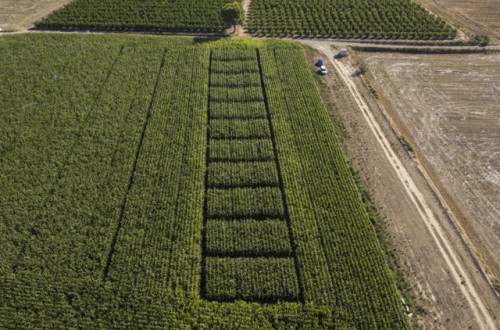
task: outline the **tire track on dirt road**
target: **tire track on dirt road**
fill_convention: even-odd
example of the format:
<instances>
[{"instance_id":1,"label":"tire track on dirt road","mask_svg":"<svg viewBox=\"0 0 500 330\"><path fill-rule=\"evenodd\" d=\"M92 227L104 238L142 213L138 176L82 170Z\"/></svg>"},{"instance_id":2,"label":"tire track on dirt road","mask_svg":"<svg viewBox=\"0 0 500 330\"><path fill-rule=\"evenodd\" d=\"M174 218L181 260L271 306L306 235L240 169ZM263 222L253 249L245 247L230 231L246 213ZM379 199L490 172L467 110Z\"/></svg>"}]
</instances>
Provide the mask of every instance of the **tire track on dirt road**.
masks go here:
<instances>
[{"instance_id":1,"label":"tire track on dirt road","mask_svg":"<svg viewBox=\"0 0 500 330\"><path fill-rule=\"evenodd\" d=\"M496 329L495 321L473 285L473 281L458 258L458 256L454 250L446 237L445 232L431 210L422 193L418 188L410 175L393 149L376 120L370 109L362 97L351 77L355 73L353 69L338 61L332 60L334 53L329 44L323 44L305 41L304 43L315 48L319 51L324 54L337 70L340 76L345 83L360 109L365 119L376 138L383 151L404 187L409 197L414 204L425 224L445 261L458 288L459 287L472 311L480 329Z\"/></svg>"}]
</instances>

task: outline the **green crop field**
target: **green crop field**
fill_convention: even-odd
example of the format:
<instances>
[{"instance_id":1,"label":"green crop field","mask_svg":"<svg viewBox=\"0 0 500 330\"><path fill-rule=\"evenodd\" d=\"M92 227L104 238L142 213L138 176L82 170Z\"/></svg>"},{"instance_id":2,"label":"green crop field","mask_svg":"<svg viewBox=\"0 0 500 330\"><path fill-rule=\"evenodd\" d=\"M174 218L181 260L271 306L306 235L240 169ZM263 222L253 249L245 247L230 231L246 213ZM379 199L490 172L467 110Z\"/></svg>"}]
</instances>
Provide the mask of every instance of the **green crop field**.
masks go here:
<instances>
[{"instance_id":1,"label":"green crop field","mask_svg":"<svg viewBox=\"0 0 500 330\"><path fill-rule=\"evenodd\" d=\"M285 37L360 38L417 39L443 39L452 38L456 35L456 31L439 18L432 15L414 1L408 0L380 0L376 1L360 0L252 0L249 13L248 30L255 36Z\"/></svg>"},{"instance_id":2,"label":"green crop field","mask_svg":"<svg viewBox=\"0 0 500 330\"><path fill-rule=\"evenodd\" d=\"M267 329L274 328L333 329L410 329L393 276L360 197L331 121L323 105L301 47L288 41L228 40L140 36L31 34L0 37L0 183L0 328L78 328Z\"/></svg>"},{"instance_id":3,"label":"green crop field","mask_svg":"<svg viewBox=\"0 0 500 330\"><path fill-rule=\"evenodd\" d=\"M73 0L73 1L36 23L36 27L54 29L79 28L92 29L160 30L188 32L220 32L225 26L220 16L220 12L223 5L234 0L110 0Z\"/></svg>"}]
</instances>

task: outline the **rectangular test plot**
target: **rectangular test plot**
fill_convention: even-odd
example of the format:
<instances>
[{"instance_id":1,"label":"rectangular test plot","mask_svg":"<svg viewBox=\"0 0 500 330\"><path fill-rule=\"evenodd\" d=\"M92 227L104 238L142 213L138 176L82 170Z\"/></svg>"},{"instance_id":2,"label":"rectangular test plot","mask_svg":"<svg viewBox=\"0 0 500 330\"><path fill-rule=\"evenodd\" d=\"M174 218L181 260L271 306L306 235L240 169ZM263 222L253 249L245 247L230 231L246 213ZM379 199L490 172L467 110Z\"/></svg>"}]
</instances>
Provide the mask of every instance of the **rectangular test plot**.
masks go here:
<instances>
[{"instance_id":1,"label":"rectangular test plot","mask_svg":"<svg viewBox=\"0 0 500 330\"><path fill-rule=\"evenodd\" d=\"M280 301L297 301L299 298L299 287L293 258L227 258L207 257L206 262L206 298L222 301L230 301L240 299L248 301L267 301L271 302Z\"/></svg>"},{"instance_id":2,"label":"rectangular test plot","mask_svg":"<svg viewBox=\"0 0 500 330\"><path fill-rule=\"evenodd\" d=\"M292 256L292 251L287 224L285 220L258 220L245 219L241 220L208 220L206 227L206 231L207 251L209 255L214 256Z\"/></svg>"},{"instance_id":3,"label":"rectangular test plot","mask_svg":"<svg viewBox=\"0 0 500 330\"><path fill-rule=\"evenodd\" d=\"M214 73L210 75L210 79L211 87L224 87L228 88L235 87L250 87L248 86L261 87L261 78L259 72L254 72L252 73L236 73L232 74L218 73Z\"/></svg>"},{"instance_id":4,"label":"rectangular test plot","mask_svg":"<svg viewBox=\"0 0 500 330\"><path fill-rule=\"evenodd\" d=\"M278 188L236 188L232 189L207 189L207 210L209 218L242 218L246 217L257 218L282 218L284 215L284 210L281 190Z\"/></svg>"},{"instance_id":5,"label":"rectangular test plot","mask_svg":"<svg viewBox=\"0 0 500 330\"><path fill-rule=\"evenodd\" d=\"M249 119L247 120L243 119L218 119L210 121L210 137L213 138L223 139L246 138L270 138L269 122L265 119Z\"/></svg>"},{"instance_id":6,"label":"rectangular test plot","mask_svg":"<svg viewBox=\"0 0 500 330\"><path fill-rule=\"evenodd\" d=\"M256 59L248 59L250 60L234 61L212 61L211 74L223 73L226 74L244 74L259 73L259 68Z\"/></svg>"},{"instance_id":7,"label":"rectangular test plot","mask_svg":"<svg viewBox=\"0 0 500 330\"><path fill-rule=\"evenodd\" d=\"M211 161L245 161L268 160L274 159L274 152L271 140L269 139L257 139L253 140L210 140L209 155Z\"/></svg>"},{"instance_id":8,"label":"rectangular test plot","mask_svg":"<svg viewBox=\"0 0 500 330\"><path fill-rule=\"evenodd\" d=\"M279 183L277 169L274 161L267 161L263 162L214 162L209 164L208 169L208 185L211 187L245 187L268 186L278 186Z\"/></svg>"},{"instance_id":9,"label":"rectangular test plot","mask_svg":"<svg viewBox=\"0 0 500 330\"><path fill-rule=\"evenodd\" d=\"M239 103L260 102L264 101L262 90L260 86L250 86L246 87L210 87L210 98L211 102L218 102Z\"/></svg>"},{"instance_id":10,"label":"rectangular test plot","mask_svg":"<svg viewBox=\"0 0 500 330\"><path fill-rule=\"evenodd\" d=\"M240 119L263 118L267 118L267 114L264 102L254 101L256 102L250 102L244 103L238 102L234 103L226 102L211 102L210 107L210 119L220 119L224 118L229 119Z\"/></svg>"},{"instance_id":11,"label":"rectangular test plot","mask_svg":"<svg viewBox=\"0 0 500 330\"><path fill-rule=\"evenodd\" d=\"M256 49L246 49L240 48L242 49L214 49L212 52L212 58L213 62L231 62L252 61L256 61Z\"/></svg>"}]
</instances>

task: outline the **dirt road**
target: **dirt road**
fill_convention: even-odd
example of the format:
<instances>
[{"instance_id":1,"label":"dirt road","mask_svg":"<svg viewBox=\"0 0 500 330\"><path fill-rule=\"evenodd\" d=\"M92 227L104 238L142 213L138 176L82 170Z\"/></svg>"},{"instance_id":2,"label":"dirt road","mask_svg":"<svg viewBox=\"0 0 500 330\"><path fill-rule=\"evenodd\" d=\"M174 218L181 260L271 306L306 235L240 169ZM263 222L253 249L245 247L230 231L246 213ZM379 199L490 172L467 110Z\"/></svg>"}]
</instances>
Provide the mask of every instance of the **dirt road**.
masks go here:
<instances>
[{"instance_id":1,"label":"dirt road","mask_svg":"<svg viewBox=\"0 0 500 330\"><path fill-rule=\"evenodd\" d=\"M484 286L488 284L485 278L476 274L471 274L470 267L463 264L464 255L459 255L456 249L452 244L449 236L455 233L449 233L442 224L443 220L437 217L425 195L429 194L416 184L414 178L408 171L386 136L387 132L382 130L370 108L359 91L354 79L355 69L345 62L332 60L334 53L330 46L330 42L312 41L301 40L301 42L314 48L323 53L337 70L343 81L347 86L372 134L392 167L393 173L397 176L404 191L419 215L419 219L413 219L413 221L419 220L424 224L430 237L417 237L411 238L416 240L429 239L439 253L439 258L434 259L436 266L445 268L448 275L452 280L453 285L459 289L461 296L470 309L470 313L479 329L496 329L498 324L493 311L498 311L499 305L494 293L490 289L490 295L487 299L489 306L484 300ZM427 278L427 285L432 285L433 281L432 276ZM439 287L430 291L434 292L445 289ZM477 287L478 280L482 289L480 293ZM471 258L470 252L465 258ZM457 302L461 298L457 296ZM421 233L414 232L420 236ZM415 259L413 262L419 263ZM436 295L444 294L441 292Z\"/></svg>"}]
</instances>

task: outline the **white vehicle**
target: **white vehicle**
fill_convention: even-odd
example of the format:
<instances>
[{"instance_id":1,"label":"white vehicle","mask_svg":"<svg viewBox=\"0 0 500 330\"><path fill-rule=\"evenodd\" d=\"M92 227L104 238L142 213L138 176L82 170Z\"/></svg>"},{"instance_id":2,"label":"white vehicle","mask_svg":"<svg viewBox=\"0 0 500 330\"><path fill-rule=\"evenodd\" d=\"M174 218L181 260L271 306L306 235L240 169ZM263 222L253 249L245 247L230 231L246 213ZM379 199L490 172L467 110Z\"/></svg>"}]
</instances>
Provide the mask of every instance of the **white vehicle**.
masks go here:
<instances>
[{"instance_id":1,"label":"white vehicle","mask_svg":"<svg viewBox=\"0 0 500 330\"><path fill-rule=\"evenodd\" d=\"M321 65L320 68L319 72L321 75L325 75L327 74L327 70L325 65Z\"/></svg>"}]
</instances>

